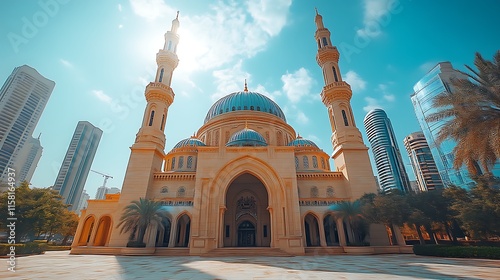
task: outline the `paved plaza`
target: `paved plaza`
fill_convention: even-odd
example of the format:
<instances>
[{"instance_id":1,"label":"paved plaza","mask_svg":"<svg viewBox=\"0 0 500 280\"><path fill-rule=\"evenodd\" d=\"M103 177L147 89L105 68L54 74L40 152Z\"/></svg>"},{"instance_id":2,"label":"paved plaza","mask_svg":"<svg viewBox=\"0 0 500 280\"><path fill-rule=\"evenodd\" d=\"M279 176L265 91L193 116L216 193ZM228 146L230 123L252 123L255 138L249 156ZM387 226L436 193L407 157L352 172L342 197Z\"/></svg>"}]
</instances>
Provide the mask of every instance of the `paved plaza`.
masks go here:
<instances>
[{"instance_id":1,"label":"paved plaza","mask_svg":"<svg viewBox=\"0 0 500 280\"><path fill-rule=\"evenodd\" d=\"M410 255L334 256L272 257L186 257L140 256L69 255L67 251L61 252L48 252L43 255L21 257L17 259L17 269L15 273L5 270L0 273L0 278L5 279L128 279L250 279L414 279L500 279L500 260L460 259L425 257Z\"/></svg>"}]
</instances>

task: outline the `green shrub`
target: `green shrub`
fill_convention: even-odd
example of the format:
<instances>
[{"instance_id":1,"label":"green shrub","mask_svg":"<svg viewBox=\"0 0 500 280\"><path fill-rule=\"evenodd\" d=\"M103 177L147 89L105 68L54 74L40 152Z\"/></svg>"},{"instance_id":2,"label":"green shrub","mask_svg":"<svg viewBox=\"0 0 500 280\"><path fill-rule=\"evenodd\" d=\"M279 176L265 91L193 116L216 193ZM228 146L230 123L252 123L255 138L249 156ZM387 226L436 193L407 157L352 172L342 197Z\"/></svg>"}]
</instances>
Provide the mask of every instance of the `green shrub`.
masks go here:
<instances>
[{"instance_id":1,"label":"green shrub","mask_svg":"<svg viewBox=\"0 0 500 280\"><path fill-rule=\"evenodd\" d=\"M10 251L10 247L13 246L15 247L15 255L19 255L40 254L46 251L47 245L42 243L28 242L30 243L18 244L0 244L0 255L6 255L11 252Z\"/></svg>"},{"instance_id":2,"label":"green shrub","mask_svg":"<svg viewBox=\"0 0 500 280\"><path fill-rule=\"evenodd\" d=\"M416 255L434 256L443 257L466 258L477 258L496 259L500 259L500 247L482 246L463 246L441 245L414 245L413 250Z\"/></svg>"}]
</instances>

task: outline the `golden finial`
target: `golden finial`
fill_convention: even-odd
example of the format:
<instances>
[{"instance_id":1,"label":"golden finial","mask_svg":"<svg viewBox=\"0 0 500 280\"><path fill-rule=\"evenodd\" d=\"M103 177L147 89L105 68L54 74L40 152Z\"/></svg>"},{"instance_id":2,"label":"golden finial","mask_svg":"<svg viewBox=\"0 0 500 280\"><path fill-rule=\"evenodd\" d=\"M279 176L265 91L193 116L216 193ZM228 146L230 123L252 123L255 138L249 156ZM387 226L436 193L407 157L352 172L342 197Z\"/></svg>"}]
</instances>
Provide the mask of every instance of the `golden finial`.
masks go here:
<instances>
[{"instance_id":1,"label":"golden finial","mask_svg":"<svg viewBox=\"0 0 500 280\"><path fill-rule=\"evenodd\" d=\"M192 134L191 138L196 138L196 132L193 132L193 136Z\"/></svg>"},{"instance_id":2,"label":"golden finial","mask_svg":"<svg viewBox=\"0 0 500 280\"><path fill-rule=\"evenodd\" d=\"M247 82L245 78L244 88L244 92L248 92L247 83Z\"/></svg>"},{"instance_id":3,"label":"golden finial","mask_svg":"<svg viewBox=\"0 0 500 280\"><path fill-rule=\"evenodd\" d=\"M178 19L179 14L179 10L178 12L177 10L176 19Z\"/></svg>"},{"instance_id":4,"label":"golden finial","mask_svg":"<svg viewBox=\"0 0 500 280\"><path fill-rule=\"evenodd\" d=\"M317 8L315 7L316 16L317 15L319 15Z\"/></svg>"},{"instance_id":5,"label":"golden finial","mask_svg":"<svg viewBox=\"0 0 500 280\"><path fill-rule=\"evenodd\" d=\"M300 133L297 134L297 139L301 139L302 137L301 138Z\"/></svg>"}]
</instances>

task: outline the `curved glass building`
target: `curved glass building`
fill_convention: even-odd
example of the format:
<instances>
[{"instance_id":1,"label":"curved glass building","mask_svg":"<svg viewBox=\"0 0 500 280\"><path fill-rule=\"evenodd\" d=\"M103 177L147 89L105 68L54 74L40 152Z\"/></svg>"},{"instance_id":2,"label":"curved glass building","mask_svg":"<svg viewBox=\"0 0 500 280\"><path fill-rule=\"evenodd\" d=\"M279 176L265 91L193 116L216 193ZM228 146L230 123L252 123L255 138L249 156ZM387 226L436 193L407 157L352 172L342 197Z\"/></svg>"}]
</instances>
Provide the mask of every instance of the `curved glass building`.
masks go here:
<instances>
[{"instance_id":1,"label":"curved glass building","mask_svg":"<svg viewBox=\"0 0 500 280\"><path fill-rule=\"evenodd\" d=\"M364 119L364 123L366 131L373 153L379 178L379 185L382 192L389 192L396 189L404 193L409 192L411 188L407 174L405 170L401 155L393 129L389 119L386 114L382 109L375 109L368 112Z\"/></svg>"}]
</instances>

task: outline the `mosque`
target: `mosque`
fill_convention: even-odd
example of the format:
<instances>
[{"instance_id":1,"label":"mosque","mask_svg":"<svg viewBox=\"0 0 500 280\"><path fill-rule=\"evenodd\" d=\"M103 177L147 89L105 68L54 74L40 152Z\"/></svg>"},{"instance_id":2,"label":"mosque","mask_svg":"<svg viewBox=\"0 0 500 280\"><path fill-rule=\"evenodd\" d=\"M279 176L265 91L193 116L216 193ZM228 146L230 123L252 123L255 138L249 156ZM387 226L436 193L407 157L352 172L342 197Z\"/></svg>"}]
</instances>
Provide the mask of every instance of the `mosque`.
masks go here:
<instances>
[{"instance_id":1,"label":"mosque","mask_svg":"<svg viewBox=\"0 0 500 280\"><path fill-rule=\"evenodd\" d=\"M323 72L325 85L320 95L330 121L333 165L329 166L329 156L312 141L298 136L277 103L262 94L248 90L246 84L243 90L226 95L212 105L205 117L204 123L194 135L181 141L166 153L164 129L169 107L173 104L175 95L171 85L172 75L179 62L176 52L179 39L177 32L179 25L178 17L173 20L171 30L166 32L164 47L155 55L158 67L155 79L146 86L145 95L147 102L141 127L132 146L121 194L109 194L102 200L89 200L87 209L83 210L71 250L71 254L158 255L233 255L237 252L261 255L299 255L322 252L331 254L352 252L353 232L348 223L336 214L334 205L342 201L354 201L366 193L377 193L377 187L368 154L368 150L356 125L350 103L352 92L349 84L343 81L339 67L339 51L331 43L329 30L323 26L322 16L316 12L315 20L316 26L315 38L318 49L316 59ZM121 233L117 225L125 207L140 197L162 202L169 216L162 221L163 227L150 225L145 235L146 248L131 248L126 246L133 236L129 233ZM372 224L364 241L371 245L364 247L366 252L400 252L404 246L389 246L389 239L385 226ZM398 232L398 244L405 244Z\"/></svg>"}]
</instances>

